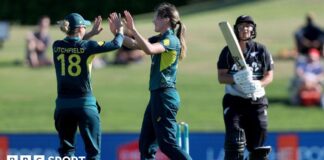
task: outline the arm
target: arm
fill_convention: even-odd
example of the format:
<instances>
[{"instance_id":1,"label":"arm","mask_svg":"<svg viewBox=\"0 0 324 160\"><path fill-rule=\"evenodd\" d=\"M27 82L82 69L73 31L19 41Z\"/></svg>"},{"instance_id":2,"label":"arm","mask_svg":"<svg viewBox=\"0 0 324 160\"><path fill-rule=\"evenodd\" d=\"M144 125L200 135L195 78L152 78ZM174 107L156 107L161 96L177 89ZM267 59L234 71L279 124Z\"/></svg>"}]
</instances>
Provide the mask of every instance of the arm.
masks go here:
<instances>
[{"instance_id":1,"label":"arm","mask_svg":"<svg viewBox=\"0 0 324 160\"><path fill-rule=\"evenodd\" d=\"M234 82L233 76L229 74L228 73L228 69L218 69L218 80L220 84L233 84Z\"/></svg>"},{"instance_id":2,"label":"arm","mask_svg":"<svg viewBox=\"0 0 324 160\"><path fill-rule=\"evenodd\" d=\"M128 11L124 11L125 16L126 20L126 24L127 28L131 31L133 36L134 36L137 43L137 46L145 52L146 54L151 55L155 54L159 54L165 51L165 49L163 45L159 43L156 43L152 44L146 39L136 30L133 19L131 15Z\"/></svg>"},{"instance_id":3,"label":"arm","mask_svg":"<svg viewBox=\"0 0 324 160\"><path fill-rule=\"evenodd\" d=\"M117 13L113 12L115 13L111 13L108 19L110 30L115 36L113 40L109 42L99 41L101 42L89 41L89 48L91 48L93 54L94 53L100 53L109 51L117 49L121 47L123 42L124 37L123 33L123 29L120 19L117 15Z\"/></svg>"},{"instance_id":4,"label":"arm","mask_svg":"<svg viewBox=\"0 0 324 160\"><path fill-rule=\"evenodd\" d=\"M228 47L224 47L221 52L219 56L218 62L217 62L218 80L220 84L232 84L236 83L234 81L233 75L229 74L229 69L233 62L229 60L229 51Z\"/></svg>"},{"instance_id":5,"label":"arm","mask_svg":"<svg viewBox=\"0 0 324 160\"><path fill-rule=\"evenodd\" d=\"M273 78L273 70L269 70L271 71L267 71L264 75L262 79L260 80L262 88L263 87L265 87L272 82Z\"/></svg>"},{"instance_id":6,"label":"arm","mask_svg":"<svg viewBox=\"0 0 324 160\"><path fill-rule=\"evenodd\" d=\"M83 39L86 40L87 40L96 35L100 34L103 29L101 25L102 24L102 20L101 16L99 16L95 18L95 20L92 30L84 35Z\"/></svg>"},{"instance_id":7,"label":"arm","mask_svg":"<svg viewBox=\"0 0 324 160\"><path fill-rule=\"evenodd\" d=\"M87 48L89 49L88 53L91 54L95 54L107 52L120 48L122 45L123 40L124 36L122 34L118 33L114 38L114 39L108 42L102 41L95 41L91 40L87 41Z\"/></svg>"},{"instance_id":8,"label":"arm","mask_svg":"<svg viewBox=\"0 0 324 160\"><path fill-rule=\"evenodd\" d=\"M165 49L163 45L159 43L156 43L152 44L148 42L145 38L140 35L140 33L135 30L134 35L136 41L139 48L143 50L146 54L151 55L156 54L160 54L165 51Z\"/></svg>"},{"instance_id":9,"label":"arm","mask_svg":"<svg viewBox=\"0 0 324 160\"><path fill-rule=\"evenodd\" d=\"M263 77L260 81L262 87L265 87L272 82L273 78L274 63L271 53L270 54L268 50L267 50L265 46L262 47L264 47L265 57L264 61L265 71L263 74Z\"/></svg>"}]
</instances>

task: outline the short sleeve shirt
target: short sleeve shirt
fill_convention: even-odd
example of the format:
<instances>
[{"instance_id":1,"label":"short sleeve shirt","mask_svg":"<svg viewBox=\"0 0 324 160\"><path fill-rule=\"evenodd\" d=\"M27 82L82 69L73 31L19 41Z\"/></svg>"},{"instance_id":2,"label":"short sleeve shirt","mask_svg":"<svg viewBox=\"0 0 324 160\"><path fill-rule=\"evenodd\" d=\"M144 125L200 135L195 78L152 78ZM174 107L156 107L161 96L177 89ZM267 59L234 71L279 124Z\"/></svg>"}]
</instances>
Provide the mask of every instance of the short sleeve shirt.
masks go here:
<instances>
[{"instance_id":1,"label":"short sleeve shirt","mask_svg":"<svg viewBox=\"0 0 324 160\"><path fill-rule=\"evenodd\" d=\"M56 71L58 99L82 99L85 97L94 97L92 91L91 78L91 74L92 62L95 57L95 54L110 51L116 49L120 47L124 37L120 34L118 34L113 41L109 42L102 41L82 40L78 38L66 38L63 40L58 40L53 43L53 59Z\"/></svg>"},{"instance_id":2,"label":"short sleeve shirt","mask_svg":"<svg viewBox=\"0 0 324 160\"><path fill-rule=\"evenodd\" d=\"M165 50L166 51L160 54L156 54L151 56L151 61L152 61L150 73L150 83L149 87L150 91L162 88L174 88L176 83L176 78L178 62L181 49L180 42L172 30L168 29L163 35L154 36L150 38L149 37L149 42L152 43L160 43L164 46Z\"/></svg>"},{"instance_id":3,"label":"short sleeve shirt","mask_svg":"<svg viewBox=\"0 0 324 160\"><path fill-rule=\"evenodd\" d=\"M274 66L272 57L264 45L261 44L253 41L249 41L247 44L247 50L243 54L245 58L245 60L249 67L253 68L253 79L258 80L262 79L264 74L268 71L273 70L273 66ZM228 69L228 73L232 75L238 72L239 68L234 62L233 57L232 59L228 46L224 47L219 57L219 59L217 63L217 68L220 69ZM237 96L246 97L246 95L240 91L240 90L237 85L233 84L226 84L225 89L225 93L226 93Z\"/></svg>"}]
</instances>

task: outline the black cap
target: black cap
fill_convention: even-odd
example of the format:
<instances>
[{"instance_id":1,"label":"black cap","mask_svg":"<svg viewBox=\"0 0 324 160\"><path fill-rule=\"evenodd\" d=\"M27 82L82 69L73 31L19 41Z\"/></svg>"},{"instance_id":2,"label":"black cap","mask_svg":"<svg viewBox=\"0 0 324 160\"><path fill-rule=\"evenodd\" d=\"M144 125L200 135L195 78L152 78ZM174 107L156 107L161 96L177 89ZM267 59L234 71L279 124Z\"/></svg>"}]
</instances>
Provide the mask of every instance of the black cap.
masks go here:
<instances>
[{"instance_id":1,"label":"black cap","mask_svg":"<svg viewBox=\"0 0 324 160\"><path fill-rule=\"evenodd\" d=\"M253 18L250 16L246 15L242 15L240 16L236 19L236 21L234 27L234 32L237 38L240 39L239 36L239 34L238 25L242 23L249 23L253 25L253 30L251 31L251 35L250 39L252 39L256 38L256 26L257 26L254 22Z\"/></svg>"},{"instance_id":2,"label":"black cap","mask_svg":"<svg viewBox=\"0 0 324 160\"><path fill-rule=\"evenodd\" d=\"M239 16L236 20L235 25L237 25L241 23L250 23L254 25L255 25L254 21L252 17L247 15L243 15Z\"/></svg>"}]
</instances>

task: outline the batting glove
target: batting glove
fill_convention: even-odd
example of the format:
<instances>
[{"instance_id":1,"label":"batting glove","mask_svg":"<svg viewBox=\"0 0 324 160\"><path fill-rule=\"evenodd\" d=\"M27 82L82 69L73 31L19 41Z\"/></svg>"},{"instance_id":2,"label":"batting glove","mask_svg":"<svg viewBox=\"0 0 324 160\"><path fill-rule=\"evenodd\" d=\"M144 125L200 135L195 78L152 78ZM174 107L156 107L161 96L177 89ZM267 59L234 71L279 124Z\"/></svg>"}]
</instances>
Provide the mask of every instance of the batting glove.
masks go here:
<instances>
[{"instance_id":1,"label":"batting glove","mask_svg":"<svg viewBox=\"0 0 324 160\"><path fill-rule=\"evenodd\" d=\"M238 85L241 87L243 93L246 94L251 94L255 96L256 97L262 97L265 93L264 88L262 86L260 81L258 80L254 80L247 82L246 82Z\"/></svg>"},{"instance_id":2,"label":"batting glove","mask_svg":"<svg viewBox=\"0 0 324 160\"><path fill-rule=\"evenodd\" d=\"M241 70L236 73L233 75L233 79L236 84L242 84L250 82L252 82L253 78L253 76L252 78L253 74L252 72L249 68L247 69Z\"/></svg>"}]
</instances>

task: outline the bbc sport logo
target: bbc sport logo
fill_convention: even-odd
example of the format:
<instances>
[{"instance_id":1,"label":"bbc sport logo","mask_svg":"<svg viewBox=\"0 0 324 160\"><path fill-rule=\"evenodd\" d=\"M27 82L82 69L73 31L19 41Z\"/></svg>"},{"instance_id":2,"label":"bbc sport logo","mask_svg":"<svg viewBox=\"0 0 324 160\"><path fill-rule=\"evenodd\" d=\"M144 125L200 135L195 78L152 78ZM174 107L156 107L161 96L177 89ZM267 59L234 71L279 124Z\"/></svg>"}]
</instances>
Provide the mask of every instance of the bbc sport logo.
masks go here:
<instances>
[{"instance_id":1,"label":"bbc sport logo","mask_svg":"<svg viewBox=\"0 0 324 160\"><path fill-rule=\"evenodd\" d=\"M63 157L63 158L56 156L50 156L46 158L44 155L19 155L21 156L15 155L7 155L7 160L85 160L85 156L71 157Z\"/></svg>"}]
</instances>

